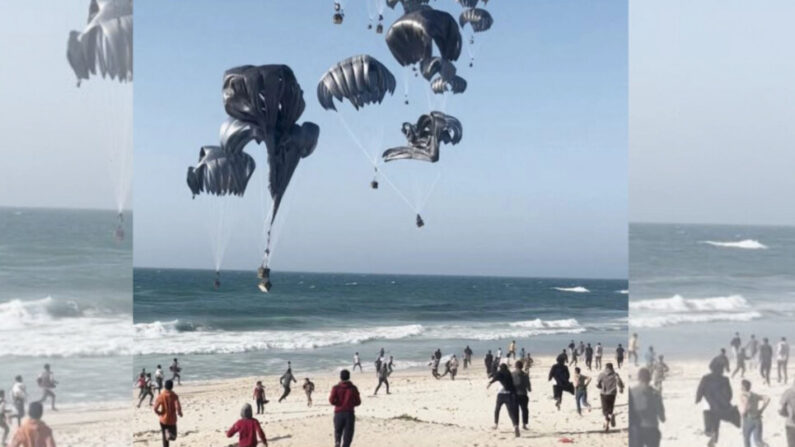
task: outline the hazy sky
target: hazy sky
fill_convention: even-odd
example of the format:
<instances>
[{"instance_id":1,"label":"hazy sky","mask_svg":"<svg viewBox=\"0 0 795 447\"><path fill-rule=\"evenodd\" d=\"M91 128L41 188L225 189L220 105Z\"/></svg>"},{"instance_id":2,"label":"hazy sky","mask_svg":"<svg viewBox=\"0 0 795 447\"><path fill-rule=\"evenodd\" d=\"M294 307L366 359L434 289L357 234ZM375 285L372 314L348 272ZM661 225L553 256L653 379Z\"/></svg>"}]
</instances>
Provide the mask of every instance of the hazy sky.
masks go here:
<instances>
[{"instance_id":1,"label":"hazy sky","mask_svg":"<svg viewBox=\"0 0 795 447\"><path fill-rule=\"evenodd\" d=\"M87 21L89 1L53 1L32 0L23 2L0 1L0 39L2 43L2 62L0 66L0 101L3 105L0 133L3 139L0 149L3 168L0 178L0 206L23 206L115 209L119 203L129 208L129 188L119 188L129 182L131 147L130 132L124 137L124 128L131 128L131 109L132 87L99 78L89 80L77 89L75 76L66 59L67 38L71 30L82 30ZM126 153L128 161L119 156Z\"/></svg>"},{"instance_id":2,"label":"hazy sky","mask_svg":"<svg viewBox=\"0 0 795 447\"><path fill-rule=\"evenodd\" d=\"M795 3L785 0L759 2L712 0L694 2L687 0L631 1L629 61L630 89L630 144L629 165L630 219L636 221L778 224L795 224L795 207L793 203L795 154L793 143L795 135L795 59L791 55L795 32Z\"/></svg>"},{"instance_id":3,"label":"hazy sky","mask_svg":"<svg viewBox=\"0 0 795 447\"><path fill-rule=\"evenodd\" d=\"M314 154L300 163L282 209L272 268L281 270L593 277L626 278L627 251L626 80L626 3L576 1L492 2L487 6L496 20L492 30L475 36L480 47L472 70L466 50L458 63L459 73L470 82L465 94L429 104L461 119L465 136L458 146L442 146L439 164L399 161L384 168L412 206L429 198L421 211L427 225L419 231L414 225L414 210L382 181L379 191L369 189L372 168L348 134L336 113L319 108L314 90L321 75L337 60L367 52L387 65L398 80L398 90L382 104L354 112L347 102L338 107L350 128L373 155L405 141L399 130L402 121L412 121L429 110L427 83L398 66L381 37L368 30L365 2L349 2L344 25L332 25L332 2L258 1L213 1L169 2L137 0L135 14L135 266L213 268L213 246L220 207L214 197L192 199L184 180L187 166L196 162L201 145L217 144L219 126L225 117L220 93L223 70L242 64L286 63L293 68L304 90L307 109L301 118L321 125L320 141ZM263 209L261 176L268 172L264 148L251 143L247 149L259 164L244 199L227 199L226 217L233 230L222 268L256 269L261 259ZM410 106L404 105L404 78L409 79ZM457 15L460 9L455 2L438 3ZM399 15L387 8L384 19L389 24Z\"/></svg>"}]
</instances>

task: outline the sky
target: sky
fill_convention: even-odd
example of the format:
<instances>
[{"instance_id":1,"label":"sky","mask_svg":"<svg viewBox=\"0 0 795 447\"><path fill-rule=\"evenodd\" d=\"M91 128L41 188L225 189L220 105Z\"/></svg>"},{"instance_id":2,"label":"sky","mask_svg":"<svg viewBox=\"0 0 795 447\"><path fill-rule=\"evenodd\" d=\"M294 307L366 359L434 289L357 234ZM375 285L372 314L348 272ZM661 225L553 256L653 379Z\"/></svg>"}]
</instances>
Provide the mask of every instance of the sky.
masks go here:
<instances>
[{"instance_id":1,"label":"sky","mask_svg":"<svg viewBox=\"0 0 795 447\"><path fill-rule=\"evenodd\" d=\"M131 124L132 116L132 86L95 77L76 88L76 78L66 59L66 46L70 30L82 30L86 23L89 1L53 1L31 0L23 2L0 2L0 39L3 43L0 67L0 101L4 108L0 129L3 139L0 150L4 168L0 180L0 206L117 209L130 207L130 179L132 164Z\"/></svg>"},{"instance_id":2,"label":"sky","mask_svg":"<svg viewBox=\"0 0 795 447\"><path fill-rule=\"evenodd\" d=\"M300 162L279 215L272 265L275 270L339 272L625 278L627 265L627 12L625 2L570 1L489 2L496 23L490 31L476 35L474 68L468 68L469 54L464 50L457 66L470 85L465 93L445 100L427 94L427 83L396 64L382 37L367 30L368 12L364 2L347 2L345 23L332 25L332 2L257 1L259 0L170 2L135 0L135 218L134 265L152 267L214 268L217 258L222 269L256 269L262 257L266 163L264 148L251 143L246 149L258 162L244 199L201 197L192 200L185 182L186 168L197 161L200 146L218 143L218 130L225 117L221 96L222 72L237 65L283 63L291 66L303 88L307 107L299 122L312 121L322 128L315 153ZM314 93L320 76L339 60L362 53L373 55L395 73L399 88L382 103L356 112L346 103L338 105L339 113L321 109ZM367 157L404 142L399 126L432 108L457 116L463 124L463 141L455 146L442 146L438 164L399 160L382 167L399 194L382 178L379 190L368 188L374 170ZM455 2L434 3L457 15L461 9ZM427 225L420 230L413 225L418 207ZM384 13L387 25L399 15L388 9Z\"/></svg>"},{"instance_id":3,"label":"sky","mask_svg":"<svg viewBox=\"0 0 795 447\"><path fill-rule=\"evenodd\" d=\"M795 37L795 4L785 0L758 2L711 0L695 2L684 0L667 0L647 2L631 2L629 17L629 216L634 222L658 222L795 225L795 208L792 197L795 186L793 141L795 116L795 60L791 56L791 45Z\"/></svg>"}]
</instances>

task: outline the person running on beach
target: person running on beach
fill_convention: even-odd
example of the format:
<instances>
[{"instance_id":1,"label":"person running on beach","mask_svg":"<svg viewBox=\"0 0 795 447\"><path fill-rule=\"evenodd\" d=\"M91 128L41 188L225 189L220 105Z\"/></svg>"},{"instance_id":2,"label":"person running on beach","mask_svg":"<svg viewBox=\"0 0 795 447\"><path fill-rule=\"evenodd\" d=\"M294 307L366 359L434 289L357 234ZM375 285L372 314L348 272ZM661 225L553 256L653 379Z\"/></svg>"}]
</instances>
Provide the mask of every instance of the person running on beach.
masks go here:
<instances>
[{"instance_id":1,"label":"person running on beach","mask_svg":"<svg viewBox=\"0 0 795 447\"><path fill-rule=\"evenodd\" d=\"M656 359L656 354L654 350L653 346L649 346L649 348L645 356L646 367L651 370L653 369Z\"/></svg>"},{"instance_id":2,"label":"person running on beach","mask_svg":"<svg viewBox=\"0 0 795 447\"><path fill-rule=\"evenodd\" d=\"M506 359L514 358L515 360L516 356L516 344L515 340L512 340L508 347L508 351L506 357Z\"/></svg>"},{"instance_id":3,"label":"person running on beach","mask_svg":"<svg viewBox=\"0 0 795 447\"><path fill-rule=\"evenodd\" d=\"M628 361L634 361L634 365L638 367L638 348L639 350L638 333L633 333L629 341L627 351L627 355Z\"/></svg>"},{"instance_id":4,"label":"person running on beach","mask_svg":"<svg viewBox=\"0 0 795 447\"><path fill-rule=\"evenodd\" d=\"M614 410L616 397L618 392L623 393L624 385L620 377L613 368L612 363L606 363L605 369L598 377L596 386L600 391L602 411L605 418L605 432L609 432L610 427L616 427Z\"/></svg>"},{"instance_id":5,"label":"person running on beach","mask_svg":"<svg viewBox=\"0 0 795 447\"><path fill-rule=\"evenodd\" d=\"M569 344L567 345L568 351L568 356L571 360L572 359L576 356L576 345L574 341L575 340L571 340Z\"/></svg>"},{"instance_id":6,"label":"person running on beach","mask_svg":"<svg viewBox=\"0 0 795 447\"><path fill-rule=\"evenodd\" d=\"M530 353L528 352L524 358L523 360L525 373L529 373L530 368L534 365L534 361Z\"/></svg>"},{"instance_id":7,"label":"person running on beach","mask_svg":"<svg viewBox=\"0 0 795 447\"><path fill-rule=\"evenodd\" d=\"M553 386L553 395L556 408L560 411L563 393L565 391L571 393L575 392L573 386L569 381L570 375L568 367L566 365L566 359L563 353L557 357L556 362L550 369L548 377L548 381L555 380L555 384Z\"/></svg>"},{"instance_id":8,"label":"person running on beach","mask_svg":"<svg viewBox=\"0 0 795 447\"><path fill-rule=\"evenodd\" d=\"M434 357L439 360L441 360L442 356L442 353L440 349L438 347L434 353Z\"/></svg>"},{"instance_id":9,"label":"person running on beach","mask_svg":"<svg viewBox=\"0 0 795 447\"><path fill-rule=\"evenodd\" d=\"M573 366L579 365L578 364L578 360L579 354L576 348L570 350L571 354L571 361L570 365Z\"/></svg>"},{"instance_id":10,"label":"person running on beach","mask_svg":"<svg viewBox=\"0 0 795 447\"><path fill-rule=\"evenodd\" d=\"M359 353L357 351L354 355L353 360L353 364L352 371L356 372L355 371L356 367L358 366L360 370L360 372L363 372Z\"/></svg>"},{"instance_id":11,"label":"person running on beach","mask_svg":"<svg viewBox=\"0 0 795 447\"><path fill-rule=\"evenodd\" d=\"M242 407L240 414L241 418L233 424L231 428L226 433L227 438L231 438L238 433L238 447L255 447L259 444L258 439L267 447L268 443L264 432L259 421L253 417L253 413L251 405L247 403Z\"/></svg>"},{"instance_id":12,"label":"person running on beach","mask_svg":"<svg viewBox=\"0 0 795 447\"><path fill-rule=\"evenodd\" d=\"M624 357L625 351L622 345L619 343L618 347L616 349L616 359L617 365L619 369L622 367L624 361ZM635 355L635 366L637 366L637 352Z\"/></svg>"},{"instance_id":13,"label":"person running on beach","mask_svg":"<svg viewBox=\"0 0 795 447\"><path fill-rule=\"evenodd\" d=\"M493 372L492 367L494 358L492 354L491 350L488 350L487 354L485 355L484 360L486 371L488 377L492 377L491 376Z\"/></svg>"},{"instance_id":14,"label":"person running on beach","mask_svg":"<svg viewBox=\"0 0 795 447\"><path fill-rule=\"evenodd\" d=\"M334 406L334 433L335 447L350 447L354 435L355 417L354 409L361 404L360 396L357 387L350 382L350 372L343 369L340 373L340 382L332 388L329 398L329 403Z\"/></svg>"},{"instance_id":15,"label":"person running on beach","mask_svg":"<svg viewBox=\"0 0 795 447\"><path fill-rule=\"evenodd\" d=\"M585 362L586 366L590 372L592 369L592 364L593 360L594 350L590 343L588 343L584 350L585 358Z\"/></svg>"},{"instance_id":16,"label":"person running on beach","mask_svg":"<svg viewBox=\"0 0 795 447\"><path fill-rule=\"evenodd\" d=\"M393 356L390 355L387 364L387 365L390 375L393 371L394 365L394 361Z\"/></svg>"},{"instance_id":17,"label":"person running on beach","mask_svg":"<svg viewBox=\"0 0 795 447\"><path fill-rule=\"evenodd\" d=\"M451 380L455 380L455 375L456 377L459 365L459 364L458 360L454 354L451 359L448 362L447 368L449 371L451 375Z\"/></svg>"},{"instance_id":18,"label":"person running on beach","mask_svg":"<svg viewBox=\"0 0 795 447\"><path fill-rule=\"evenodd\" d=\"M42 398L38 401L45 405L47 399L51 397L51 409L56 412L55 404L56 400L56 396L53 390L56 387L57 383L52 372L49 364L45 364L44 369L37 378L37 382L42 391Z\"/></svg>"},{"instance_id":19,"label":"person running on beach","mask_svg":"<svg viewBox=\"0 0 795 447\"><path fill-rule=\"evenodd\" d=\"M22 376L17 375L11 390L11 398L13 402L14 408L16 410L17 426L21 426L22 419L25 415L25 407L27 399L27 392L26 387L23 382Z\"/></svg>"},{"instance_id":20,"label":"person running on beach","mask_svg":"<svg viewBox=\"0 0 795 447\"><path fill-rule=\"evenodd\" d=\"M660 422L664 423L666 419L662 396L659 391L650 386L651 374L647 368L641 368L637 374L638 384L629 390L629 446L634 447L659 447L661 438L659 427Z\"/></svg>"},{"instance_id":21,"label":"person running on beach","mask_svg":"<svg viewBox=\"0 0 795 447\"><path fill-rule=\"evenodd\" d=\"M520 350L520 352L519 359L523 361L524 360L526 356L526 352L524 347L523 346Z\"/></svg>"},{"instance_id":22,"label":"person running on beach","mask_svg":"<svg viewBox=\"0 0 795 447\"><path fill-rule=\"evenodd\" d=\"M162 391L163 387L164 375L161 365L158 364L156 368L155 375L155 380L157 388L158 394L159 395Z\"/></svg>"},{"instance_id":23,"label":"person running on beach","mask_svg":"<svg viewBox=\"0 0 795 447\"><path fill-rule=\"evenodd\" d=\"M466 369L471 365L473 352L469 345L467 345L464 351L463 368Z\"/></svg>"},{"instance_id":24,"label":"person running on beach","mask_svg":"<svg viewBox=\"0 0 795 447\"><path fill-rule=\"evenodd\" d=\"M730 366L730 362L728 356L727 356L725 348L721 348L719 353L714 360L720 362L723 366L724 367L724 371L728 373L731 372Z\"/></svg>"},{"instance_id":25,"label":"person running on beach","mask_svg":"<svg viewBox=\"0 0 795 447\"><path fill-rule=\"evenodd\" d=\"M773 347L769 343L768 338L764 338L763 342L759 348L760 373L766 385L770 386L770 375L772 367L773 351Z\"/></svg>"},{"instance_id":26,"label":"person running on beach","mask_svg":"<svg viewBox=\"0 0 795 447\"><path fill-rule=\"evenodd\" d=\"M439 361L436 357L432 355L428 364L431 368L432 376L438 380L440 377L438 370L439 366Z\"/></svg>"},{"instance_id":27,"label":"person running on beach","mask_svg":"<svg viewBox=\"0 0 795 447\"><path fill-rule=\"evenodd\" d=\"M660 355L655 363L653 367L653 381L655 389L662 393L662 386L663 382L666 378L669 371L669 367L664 361L664 356Z\"/></svg>"},{"instance_id":28,"label":"person running on beach","mask_svg":"<svg viewBox=\"0 0 795 447\"><path fill-rule=\"evenodd\" d=\"M390 373L387 363L383 363L380 370L378 372L378 383L372 396L376 396L382 384L386 386L386 394L390 394L388 378Z\"/></svg>"},{"instance_id":29,"label":"person running on beach","mask_svg":"<svg viewBox=\"0 0 795 447\"><path fill-rule=\"evenodd\" d=\"M162 441L163 447L169 447L170 442L177 439L177 423L178 417L183 417L181 405L178 396L173 390L174 384L172 379L165 382L165 390L156 399L154 405L154 411L159 417L159 421L161 429Z\"/></svg>"},{"instance_id":30,"label":"person running on beach","mask_svg":"<svg viewBox=\"0 0 795 447\"><path fill-rule=\"evenodd\" d=\"M595 363L595 367L597 370L601 370L602 366L603 348L600 342L598 342L595 349L594 354Z\"/></svg>"},{"instance_id":31,"label":"person running on beach","mask_svg":"<svg viewBox=\"0 0 795 447\"><path fill-rule=\"evenodd\" d=\"M512 377L515 388L516 388L517 410L521 415L522 429L528 430L529 416L529 398L528 393L532 391L529 375L523 370L523 363L521 360L515 362L515 368L512 373Z\"/></svg>"},{"instance_id":32,"label":"person running on beach","mask_svg":"<svg viewBox=\"0 0 795 447\"><path fill-rule=\"evenodd\" d=\"M749 341L746 346L746 351L748 363L750 368L753 369L756 365L756 357L758 353L759 343L754 334L752 334Z\"/></svg>"},{"instance_id":33,"label":"person running on beach","mask_svg":"<svg viewBox=\"0 0 795 447\"><path fill-rule=\"evenodd\" d=\"M374 362L376 375L378 375L381 369L381 367L384 362L383 356L379 355ZM382 351L383 353L383 348Z\"/></svg>"},{"instance_id":34,"label":"person running on beach","mask_svg":"<svg viewBox=\"0 0 795 447\"><path fill-rule=\"evenodd\" d=\"M740 428L740 415L737 407L731 405L732 391L729 379L723 375L724 369L720 362L713 359L709 365L710 373L702 377L696 392L695 404L699 404L703 398L709 406L709 410L704 410L704 432L709 438L708 447L713 447L718 442L720 421L727 421ZM740 354L744 354L741 349Z\"/></svg>"},{"instance_id":35,"label":"person running on beach","mask_svg":"<svg viewBox=\"0 0 795 447\"><path fill-rule=\"evenodd\" d=\"M312 397L311 396L315 389L315 384L307 377L302 387L307 397L307 406L311 407L313 403L312 401Z\"/></svg>"},{"instance_id":36,"label":"person running on beach","mask_svg":"<svg viewBox=\"0 0 795 447\"><path fill-rule=\"evenodd\" d=\"M175 379L177 384L177 385L181 385L181 368L179 365L178 359L174 357L173 362L169 368L172 373L172 377L171 379L172 383Z\"/></svg>"},{"instance_id":37,"label":"person running on beach","mask_svg":"<svg viewBox=\"0 0 795 447\"><path fill-rule=\"evenodd\" d=\"M745 348L740 348L737 355L736 364L735 368L731 375L732 378L734 378L738 371L741 373L740 377L743 378L746 371L746 362L749 358L746 353Z\"/></svg>"},{"instance_id":38,"label":"person running on beach","mask_svg":"<svg viewBox=\"0 0 795 447\"><path fill-rule=\"evenodd\" d=\"M283 393L278 401L280 403L290 394L291 390L291 383L298 383L292 372L291 365L288 361L288 367L286 371L280 378L280 383L283 388Z\"/></svg>"},{"instance_id":39,"label":"person running on beach","mask_svg":"<svg viewBox=\"0 0 795 447\"><path fill-rule=\"evenodd\" d=\"M498 371L493 375L492 380L487 384L487 389L495 382L500 382L502 389L498 392L497 397L494 414L494 418L495 422L494 429L498 428L500 409L504 404L507 409L514 428L515 437L520 437L518 418L517 391L514 384L513 377L506 364L500 364Z\"/></svg>"},{"instance_id":40,"label":"person running on beach","mask_svg":"<svg viewBox=\"0 0 795 447\"><path fill-rule=\"evenodd\" d=\"M0 446L6 446L6 443L10 429L8 423L8 415L9 413L6 408L5 391L0 388L0 429L3 433L1 440Z\"/></svg>"},{"instance_id":41,"label":"person running on beach","mask_svg":"<svg viewBox=\"0 0 795 447\"><path fill-rule=\"evenodd\" d=\"M7 445L10 447L55 447L55 441L51 429L41 418L43 414L43 406L41 402L36 401L30 403L28 410L29 417L23 422L14 435L10 444Z\"/></svg>"},{"instance_id":42,"label":"person running on beach","mask_svg":"<svg viewBox=\"0 0 795 447\"><path fill-rule=\"evenodd\" d=\"M265 404L269 402L265 399L265 389L261 381L257 381L253 393L253 397L255 401L257 408L257 414L264 414Z\"/></svg>"},{"instance_id":43,"label":"person running on beach","mask_svg":"<svg viewBox=\"0 0 795 447\"><path fill-rule=\"evenodd\" d=\"M742 347L742 343L739 332L735 332L735 334L733 338L732 338L730 342L730 346L732 350L733 355L736 359L740 349Z\"/></svg>"},{"instance_id":44,"label":"person running on beach","mask_svg":"<svg viewBox=\"0 0 795 447\"><path fill-rule=\"evenodd\" d=\"M751 392L751 382L743 378L741 385L742 391L741 391L739 408L742 419L742 430L745 447L750 447L752 437L757 447L768 446L762 439L763 426L762 419L762 414L770 402L770 398Z\"/></svg>"},{"instance_id":45,"label":"person running on beach","mask_svg":"<svg viewBox=\"0 0 795 447\"><path fill-rule=\"evenodd\" d=\"M500 364L501 363L502 355L502 349L500 348L498 348L496 353L495 362L496 364Z\"/></svg>"},{"instance_id":46,"label":"person running on beach","mask_svg":"<svg viewBox=\"0 0 795 447\"><path fill-rule=\"evenodd\" d=\"M780 400L780 407L779 414L786 419L785 427L786 431L787 447L795 447L795 384L785 391Z\"/></svg>"},{"instance_id":47,"label":"person running on beach","mask_svg":"<svg viewBox=\"0 0 795 447\"><path fill-rule=\"evenodd\" d=\"M784 384L788 384L788 377L787 373L789 353L790 353L790 348L788 343L786 337L782 337L780 341L776 346L777 370L777 377L778 383L782 383L782 378Z\"/></svg>"},{"instance_id":48,"label":"person running on beach","mask_svg":"<svg viewBox=\"0 0 795 447\"><path fill-rule=\"evenodd\" d=\"M149 406L153 405L154 394L152 390L153 386L151 377L151 373L147 373L146 376L139 378L139 385L141 388L139 395L139 401L137 407L138 409L147 396L149 397Z\"/></svg>"},{"instance_id":49,"label":"person running on beach","mask_svg":"<svg viewBox=\"0 0 795 447\"><path fill-rule=\"evenodd\" d=\"M558 359L562 357L564 361L565 365L569 363L569 356L566 349L563 349L561 353L560 355L559 353Z\"/></svg>"},{"instance_id":50,"label":"person running on beach","mask_svg":"<svg viewBox=\"0 0 795 447\"><path fill-rule=\"evenodd\" d=\"M582 408L584 407L590 409L591 407L587 400L587 388L591 381L591 378L581 373L581 369L577 366L572 379L575 391L575 401L578 415L582 415Z\"/></svg>"}]
</instances>

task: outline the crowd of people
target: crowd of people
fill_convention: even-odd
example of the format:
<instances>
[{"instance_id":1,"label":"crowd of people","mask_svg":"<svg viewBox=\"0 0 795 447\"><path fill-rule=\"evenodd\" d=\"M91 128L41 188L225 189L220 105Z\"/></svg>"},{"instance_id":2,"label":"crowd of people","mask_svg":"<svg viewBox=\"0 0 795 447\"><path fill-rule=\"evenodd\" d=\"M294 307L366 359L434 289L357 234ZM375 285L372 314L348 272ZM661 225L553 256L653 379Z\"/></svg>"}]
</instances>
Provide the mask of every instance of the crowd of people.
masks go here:
<instances>
[{"instance_id":1,"label":"crowd of people","mask_svg":"<svg viewBox=\"0 0 795 447\"><path fill-rule=\"evenodd\" d=\"M54 437L50 428L42 419L46 402L50 399L52 411L57 411L55 404L56 398L55 389L58 383L49 364L45 364L43 369L36 379L37 385L41 391L41 398L37 400L31 400L25 383L21 375L15 376L13 384L7 396L4 390L0 389L0 429L2 433L0 446L7 447L55 447ZM16 425L10 442L8 442L14 423L16 419Z\"/></svg>"}]
</instances>

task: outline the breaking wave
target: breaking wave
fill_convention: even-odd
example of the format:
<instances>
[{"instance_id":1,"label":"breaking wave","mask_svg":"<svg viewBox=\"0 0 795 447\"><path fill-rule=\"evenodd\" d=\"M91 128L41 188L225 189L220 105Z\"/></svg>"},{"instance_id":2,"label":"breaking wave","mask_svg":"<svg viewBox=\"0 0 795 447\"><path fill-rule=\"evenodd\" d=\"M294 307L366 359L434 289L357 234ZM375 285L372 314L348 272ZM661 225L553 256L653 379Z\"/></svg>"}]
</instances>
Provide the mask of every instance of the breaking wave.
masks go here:
<instances>
[{"instance_id":1,"label":"breaking wave","mask_svg":"<svg viewBox=\"0 0 795 447\"><path fill-rule=\"evenodd\" d=\"M671 298L653 299L630 302L630 327L654 328L689 323L701 323L721 321L748 321L762 317L761 313L753 308L747 300L740 295L688 299L676 294Z\"/></svg>"},{"instance_id":2,"label":"breaking wave","mask_svg":"<svg viewBox=\"0 0 795 447\"><path fill-rule=\"evenodd\" d=\"M767 249L768 247L756 240L748 239L744 239L746 240L725 242L717 241L702 241L702 243L717 247L732 248L755 250L763 249Z\"/></svg>"},{"instance_id":3,"label":"breaking wave","mask_svg":"<svg viewBox=\"0 0 795 447\"><path fill-rule=\"evenodd\" d=\"M590 293L590 290L582 286L578 286L574 287L554 287L553 289L563 292L582 293Z\"/></svg>"}]
</instances>

